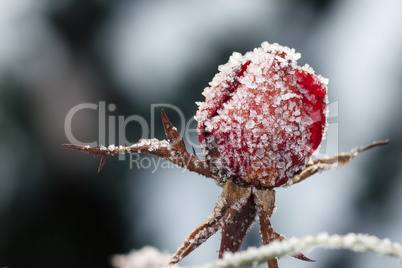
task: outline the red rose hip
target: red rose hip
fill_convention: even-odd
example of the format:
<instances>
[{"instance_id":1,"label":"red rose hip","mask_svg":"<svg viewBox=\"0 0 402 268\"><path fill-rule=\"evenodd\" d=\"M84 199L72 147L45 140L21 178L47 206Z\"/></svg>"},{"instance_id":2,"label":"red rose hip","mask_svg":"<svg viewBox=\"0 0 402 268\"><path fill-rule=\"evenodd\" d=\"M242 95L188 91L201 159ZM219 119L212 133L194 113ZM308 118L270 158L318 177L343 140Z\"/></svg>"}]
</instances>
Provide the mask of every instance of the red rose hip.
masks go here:
<instances>
[{"instance_id":1,"label":"red rose hip","mask_svg":"<svg viewBox=\"0 0 402 268\"><path fill-rule=\"evenodd\" d=\"M198 137L206 160L212 168L231 178L236 182L263 187L275 187L285 184L289 179L302 170L321 142L326 124L326 93L327 79L316 75L308 65L301 67L296 64L301 55L291 49L275 44L264 42L261 47L247 53L243 56L238 53L234 53L227 64L219 66L219 72L204 91L205 102L199 104L199 109L196 115L198 123Z\"/></svg>"}]
</instances>

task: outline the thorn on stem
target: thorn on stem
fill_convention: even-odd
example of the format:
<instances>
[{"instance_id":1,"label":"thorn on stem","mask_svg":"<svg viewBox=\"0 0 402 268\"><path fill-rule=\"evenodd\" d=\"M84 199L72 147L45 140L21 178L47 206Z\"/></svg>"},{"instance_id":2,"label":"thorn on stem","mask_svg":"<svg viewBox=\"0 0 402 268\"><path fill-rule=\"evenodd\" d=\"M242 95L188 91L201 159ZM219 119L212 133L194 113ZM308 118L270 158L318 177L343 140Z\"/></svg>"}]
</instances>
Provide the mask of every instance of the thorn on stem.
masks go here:
<instances>
[{"instance_id":1,"label":"thorn on stem","mask_svg":"<svg viewBox=\"0 0 402 268\"><path fill-rule=\"evenodd\" d=\"M108 156L102 156L100 162L98 169L98 171L96 172L100 173L100 171L101 171L103 167L106 162L106 160Z\"/></svg>"}]
</instances>

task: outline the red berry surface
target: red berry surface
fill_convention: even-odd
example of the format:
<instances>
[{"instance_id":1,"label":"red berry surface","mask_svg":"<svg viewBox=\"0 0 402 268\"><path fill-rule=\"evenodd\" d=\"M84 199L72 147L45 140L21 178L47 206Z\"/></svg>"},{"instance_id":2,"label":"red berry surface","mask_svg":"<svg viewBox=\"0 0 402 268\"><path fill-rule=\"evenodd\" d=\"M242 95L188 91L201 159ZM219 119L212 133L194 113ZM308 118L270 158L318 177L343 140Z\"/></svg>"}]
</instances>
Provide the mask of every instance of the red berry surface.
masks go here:
<instances>
[{"instance_id":1,"label":"red berry surface","mask_svg":"<svg viewBox=\"0 0 402 268\"><path fill-rule=\"evenodd\" d=\"M217 171L239 182L264 187L275 187L285 184L292 177L303 169L313 153L320 145L326 125L326 96L327 80L321 76L315 75L311 67L307 66L300 67L296 64L301 55L292 49L275 44L264 42L261 47L245 54L234 53L226 64L219 66L219 73L215 75L209 87L204 90L205 102L199 103L199 109L196 115L198 123L198 136L206 161Z\"/></svg>"}]
</instances>

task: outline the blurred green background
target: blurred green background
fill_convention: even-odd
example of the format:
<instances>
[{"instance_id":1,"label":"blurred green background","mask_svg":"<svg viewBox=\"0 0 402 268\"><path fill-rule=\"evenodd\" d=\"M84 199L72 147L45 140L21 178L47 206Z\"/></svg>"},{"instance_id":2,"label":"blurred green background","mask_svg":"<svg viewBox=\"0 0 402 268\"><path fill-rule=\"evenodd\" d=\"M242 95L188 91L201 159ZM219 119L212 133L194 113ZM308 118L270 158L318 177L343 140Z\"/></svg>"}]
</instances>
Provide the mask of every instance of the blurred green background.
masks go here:
<instances>
[{"instance_id":1,"label":"blurred green background","mask_svg":"<svg viewBox=\"0 0 402 268\"><path fill-rule=\"evenodd\" d=\"M289 237L322 232L337 233L364 232L402 242L402 168L402 92L402 2L398 0L341 1L323 0L180 1L76 0L50 1L24 0L12 1L0 0L0 267L110 267L111 255L150 245L173 252L212 209L221 190L211 181L178 169L157 170L130 168L128 160L109 159L102 172L96 173L98 159L62 148L61 144L68 143L64 125L67 114L74 106L85 103L115 105L116 109L107 113L111 117L138 115L151 122L151 104L165 103L177 106L189 121L198 109L194 102L203 100L201 93L217 71L218 65L224 64L233 51L244 53L260 45L263 41L274 42L294 48L302 54L301 64L307 63L329 80L329 99L332 106L328 137L321 150L322 154L333 154L385 138L391 141L390 145L366 153L341 169L317 175L302 184L277 191L277 212L272 216L275 230ZM318 263L305 263L285 257L279 264L289 267L400 267L398 261L368 254L317 250L308 255ZM90 142L99 139L98 111L87 109L74 114L71 131L78 140ZM187 265L200 264L215 258L220 236L215 236L182 262ZM135 122L127 125L125 135L132 144L141 138L141 128ZM260 244L257 227L249 233L245 246ZM163 139L160 117L155 116L155 137ZM178 115L170 110L172 123L181 126ZM196 142L194 132L186 142Z\"/></svg>"}]
</instances>

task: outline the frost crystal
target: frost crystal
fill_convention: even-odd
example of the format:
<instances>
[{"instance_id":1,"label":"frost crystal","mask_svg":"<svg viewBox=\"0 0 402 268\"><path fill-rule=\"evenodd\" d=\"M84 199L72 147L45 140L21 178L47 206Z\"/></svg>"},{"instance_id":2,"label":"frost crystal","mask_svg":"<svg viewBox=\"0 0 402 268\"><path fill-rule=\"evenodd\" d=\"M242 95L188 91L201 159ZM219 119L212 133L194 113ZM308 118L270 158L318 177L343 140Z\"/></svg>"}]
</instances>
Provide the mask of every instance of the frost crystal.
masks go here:
<instances>
[{"instance_id":1,"label":"frost crystal","mask_svg":"<svg viewBox=\"0 0 402 268\"><path fill-rule=\"evenodd\" d=\"M148 246L139 250L135 250L131 251L128 255L117 255L112 258L112 263L113 267L120 268L156 268L167 267L167 263L170 257L170 255L166 253L160 252L159 250L149 246Z\"/></svg>"},{"instance_id":2,"label":"frost crystal","mask_svg":"<svg viewBox=\"0 0 402 268\"><path fill-rule=\"evenodd\" d=\"M113 145L109 145L108 148L108 150L112 151L118 148L116 146L112 144Z\"/></svg>"}]
</instances>

